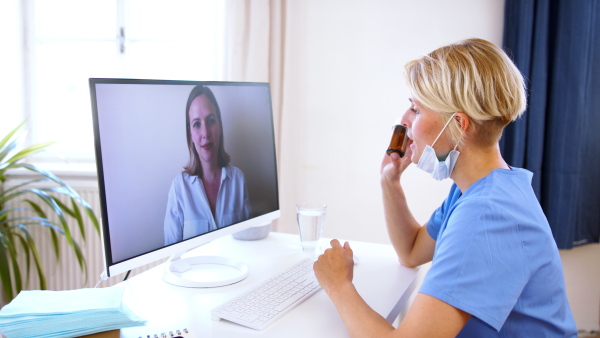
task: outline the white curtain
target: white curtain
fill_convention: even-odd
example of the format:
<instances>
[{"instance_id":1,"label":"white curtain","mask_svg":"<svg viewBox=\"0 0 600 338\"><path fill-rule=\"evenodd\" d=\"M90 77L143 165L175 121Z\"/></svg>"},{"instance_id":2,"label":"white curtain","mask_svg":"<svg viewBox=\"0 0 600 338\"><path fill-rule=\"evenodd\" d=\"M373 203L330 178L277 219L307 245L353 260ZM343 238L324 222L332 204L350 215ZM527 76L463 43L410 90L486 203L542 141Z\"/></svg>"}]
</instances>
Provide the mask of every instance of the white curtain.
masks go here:
<instances>
[{"instance_id":1,"label":"white curtain","mask_svg":"<svg viewBox=\"0 0 600 338\"><path fill-rule=\"evenodd\" d=\"M223 66L224 70L224 81L267 82L271 84L271 89L278 167L281 168L281 138L283 102L283 90L285 34L285 18L286 0L228 0L225 5L224 54ZM280 185L282 181L280 171L279 176Z\"/></svg>"},{"instance_id":2,"label":"white curtain","mask_svg":"<svg viewBox=\"0 0 600 338\"><path fill-rule=\"evenodd\" d=\"M283 73L284 22L283 18L285 7L285 0L227 0L225 8L225 26L224 80L231 81L266 82L271 84L273 107L275 118L276 135L279 135L279 120L281 116L281 88Z\"/></svg>"}]
</instances>

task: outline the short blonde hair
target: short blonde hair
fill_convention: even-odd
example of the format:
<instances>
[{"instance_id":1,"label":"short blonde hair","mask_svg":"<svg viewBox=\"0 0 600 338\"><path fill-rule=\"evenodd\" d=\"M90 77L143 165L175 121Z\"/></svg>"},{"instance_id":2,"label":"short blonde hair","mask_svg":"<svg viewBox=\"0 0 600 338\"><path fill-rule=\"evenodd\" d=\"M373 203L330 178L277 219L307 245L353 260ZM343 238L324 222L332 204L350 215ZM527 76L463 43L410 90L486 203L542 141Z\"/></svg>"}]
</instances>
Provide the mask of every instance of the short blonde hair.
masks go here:
<instances>
[{"instance_id":1,"label":"short blonde hair","mask_svg":"<svg viewBox=\"0 0 600 338\"><path fill-rule=\"evenodd\" d=\"M408 62L405 66L407 84L415 98L427 107L444 115L444 123L448 120L454 112L463 112L469 117L476 132L476 139L483 144L490 145L499 141L503 129L507 124L521 116L526 107L525 83L523 77L513 62L503 50L490 42L480 39L468 39L435 50L422 58ZM455 143L461 143L463 136L458 124L450 123L449 128L451 137Z\"/></svg>"}]
</instances>

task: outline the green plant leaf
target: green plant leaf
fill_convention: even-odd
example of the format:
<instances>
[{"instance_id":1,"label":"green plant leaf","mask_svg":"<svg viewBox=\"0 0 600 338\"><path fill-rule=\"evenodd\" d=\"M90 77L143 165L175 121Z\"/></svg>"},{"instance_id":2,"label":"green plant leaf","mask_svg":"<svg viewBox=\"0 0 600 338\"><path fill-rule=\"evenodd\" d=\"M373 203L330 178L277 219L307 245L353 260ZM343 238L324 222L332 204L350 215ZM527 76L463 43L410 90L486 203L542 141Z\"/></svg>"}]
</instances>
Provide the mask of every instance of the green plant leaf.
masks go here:
<instances>
[{"instance_id":1,"label":"green plant leaf","mask_svg":"<svg viewBox=\"0 0 600 338\"><path fill-rule=\"evenodd\" d=\"M24 251L26 256L26 275L24 281L25 279L25 285L28 285L30 276L31 266L31 262L32 258L30 252L27 241L26 240L22 235L17 234L16 236L19 240Z\"/></svg>"},{"instance_id":2,"label":"green plant leaf","mask_svg":"<svg viewBox=\"0 0 600 338\"><path fill-rule=\"evenodd\" d=\"M11 274L9 264L7 257L8 246L12 245L12 241L5 241L4 236L0 233L0 241L2 245L0 245L0 279L2 283L4 293L9 301L13 299L13 288Z\"/></svg>"},{"instance_id":3,"label":"green plant leaf","mask_svg":"<svg viewBox=\"0 0 600 338\"><path fill-rule=\"evenodd\" d=\"M75 217L75 213L59 199L54 196L51 193L50 195L56 204L60 207L63 212L72 217ZM44 191L49 192L51 191L56 192L56 189L43 189Z\"/></svg>"},{"instance_id":4,"label":"green plant leaf","mask_svg":"<svg viewBox=\"0 0 600 338\"><path fill-rule=\"evenodd\" d=\"M16 163L20 160L30 155L37 153L47 147L55 143L56 142L45 142L47 143L36 144L26 148L18 152L14 155L6 162L10 163Z\"/></svg>"},{"instance_id":5,"label":"green plant leaf","mask_svg":"<svg viewBox=\"0 0 600 338\"><path fill-rule=\"evenodd\" d=\"M84 213L92 223L96 231L100 236L100 226L95 214L89 204L81 198L77 192L55 175L32 164L23 163L27 157L40 151L53 143L41 143L19 150L19 144L14 136L23 125L24 121L0 141L0 281L9 301L19 292L24 285L28 285L30 273L34 271L37 275L40 289L46 289L46 278L38 250L29 228L34 227L48 228L57 261L60 261L61 242L59 237L64 236L70 249L74 252L80 268L87 278L87 263L79 245L72 237L73 227L78 227L84 241L87 235L84 225ZM9 176L10 170L28 170L40 175L5 190L3 184ZM49 182L43 184L56 185L48 188L39 188L39 182ZM62 196L69 197L70 203L61 203ZM26 263L26 268L18 264Z\"/></svg>"},{"instance_id":6,"label":"green plant leaf","mask_svg":"<svg viewBox=\"0 0 600 338\"><path fill-rule=\"evenodd\" d=\"M83 240L86 241L85 232L85 228L81 212L80 211L78 206L73 198L71 198L72 210L74 215L73 218L76 219L77 223L79 226L80 232Z\"/></svg>"},{"instance_id":7,"label":"green plant leaf","mask_svg":"<svg viewBox=\"0 0 600 338\"><path fill-rule=\"evenodd\" d=\"M31 252L32 257L35 264L36 269L38 276L41 290L46 290L46 279L45 274L43 270L42 264L35 242L31 236L28 230L25 226L21 226L20 228L25 237L27 243Z\"/></svg>"},{"instance_id":8,"label":"green plant leaf","mask_svg":"<svg viewBox=\"0 0 600 338\"><path fill-rule=\"evenodd\" d=\"M87 283L87 264L84 256L79 246L75 241L73 244L74 248L77 253L76 256L78 260L79 265L85 277L85 281L84 284Z\"/></svg>"},{"instance_id":9,"label":"green plant leaf","mask_svg":"<svg viewBox=\"0 0 600 338\"><path fill-rule=\"evenodd\" d=\"M0 209L0 221L1 223L4 218L8 218L9 214L14 212L21 211L30 211L29 209L20 207L13 207L15 208L6 207L6 206L2 209Z\"/></svg>"},{"instance_id":10,"label":"green plant leaf","mask_svg":"<svg viewBox=\"0 0 600 338\"><path fill-rule=\"evenodd\" d=\"M4 162L4 160L9 154L13 152L17 145L17 144L16 140L9 143L5 146L0 148L0 171L2 172L6 171L2 169L10 164L9 162Z\"/></svg>"},{"instance_id":11,"label":"green plant leaf","mask_svg":"<svg viewBox=\"0 0 600 338\"><path fill-rule=\"evenodd\" d=\"M31 189L24 189L24 190L13 192L7 193L0 195L0 206L2 206L10 201L19 197L29 192L30 192Z\"/></svg>"},{"instance_id":12,"label":"green plant leaf","mask_svg":"<svg viewBox=\"0 0 600 338\"><path fill-rule=\"evenodd\" d=\"M30 192L34 194L44 202L51 208L58 218L68 242L71 246L73 244L73 240L70 229L68 225L64 216L63 211L60 207L55 201L55 200L49 193L42 189L29 189Z\"/></svg>"},{"instance_id":13,"label":"green plant leaf","mask_svg":"<svg viewBox=\"0 0 600 338\"><path fill-rule=\"evenodd\" d=\"M24 163L20 163L15 165L15 167L18 167L28 169L28 170L36 172L48 178L67 190L73 196L80 198L78 194L68 185L56 176L50 172L35 166L35 165Z\"/></svg>"},{"instance_id":14,"label":"green plant leaf","mask_svg":"<svg viewBox=\"0 0 600 338\"><path fill-rule=\"evenodd\" d=\"M14 186L10 188L5 190L3 195L11 193L13 193L13 191L17 191L28 185L33 185L33 184L42 182L49 181L49 179L44 177L44 178L29 180Z\"/></svg>"},{"instance_id":15,"label":"green plant leaf","mask_svg":"<svg viewBox=\"0 0 600 338\"><path fill-rule=\"evenodd\" d=\"M30 189L26 189L16 192L15 192L8 196L5 196L4 199L0 196L0 204L4 203L7 199L8 200L14 199L25 194L32 194L36 196L49 207L55 213L59 220L63 233L66 238L68 243L75 251L77 256L77 248L73 245L74 241L72 237L70 229L65 218L62 210L51 195L42 189L32 188Z\"/></svg>"},{"instance_id":16,"label":"green plant leaf","mask_svg":"<svg viewBox=\"0 0 600 338\"><path fill-rule=\"evenodd\" d=\"M96 214L94 214L94 212L91 207L87 206L84 210L88 217L92 222L92 223L96 229L96 234L97 232L99 237L100 235L100 222L99 224L97 217L96 219Z\"/></svg>"},{"instance_id":17,"label":"green plant leaf","mask_svg":"<svg viewBox=\"0 0 600 338\"><path fill-rule=\"evenodd\" d=\"M49 229L56 257L59 262L61 245L60 236L64 236L69 247L74 252L81 270L86 274L87 270L85 258L79 245L72 237L73 227L77 227L85 241L84 213L92 223L96 231L100 236L100 228L98 220L89 204L80 197L77 192L55 175L34 165L22 161L47 147L53 143L38 144L18 150L19 144L14 136L24 123L22 123L0 141L0 278L6 295L10 301L22 286L28 284L30 272L36 271L40 289L46 289L46 279L38 250L29 228L39 226ZM2 183L6 181L10 171L24 169L37 173L39 177L31 179L5 190ZM39 183L44 181L57 186L46 188L39 188ZM61 203L62 196L69 197L70 203ZM18 265L26 263L26 269ZM77 224L70 225L73 219Z\"/></svg>"},{"instance_id":18,"label":"green plant leaf","mask_svg":"<svg viewBox=\"0 0 600 338\"><path fill-rule=\"evenodd\" d=\"M83 223L82 215L80 210L75 210L75 206L74 202L77 202L79 206L83 207L85 212L92 223L98 235L100 235L100 227L98 219L97 219L93 210L89 204L77 195L74 196L59 187L56 188L44 189L46 191L50 191L66 195L71 197L71 201L73 204L73 209L71 209L55 198L58 205L67 213L72 217L76 219L79 223L82 235L85 241L85 231L83 227L82 229ZM81 223L79 218L81 217Z\"/></svg>"},{"instance_id":19,"label":"green plant leaf","mask_svg":"<svg viewBox=\"0 0 600 338\"><path fill-rule=\"evenodd\" d=\"M47 179L53 181L64 189L59 193L65 194L83 201L79 196L77 192L59 178L53 174L34 165L26 163L12 163L5 168L7 169L12 169L23 168L37 173L43 176L44 178L38 180L34 180L21 184L21 186L32 183L42 181ZM53 189L58 189L57 187Z\"/></svg>"},{"instance_id":20,"label":"green plant leaf","mask_svg":"<svg viewBox=\"0 0 600 338\"><path fill-rule=\"evenodd\" d=\"M64 233L61 231L63 230L50 228L51 240L52 240L55 257L57 261L60 261L60 244L57 232Z\"/></svg>"},{"instance_id":21,"label":"green plant leaf","mask_svg":"<svg viewBox=\"0 0 600 338\"><path fill-rule=\"evenodd\" d=\"M58 230L61 234L65 234L63 230L57 227L50 227L50 232L53 245L53 248L55 255L56 260L59 261L60 259L60 247L58 238L56 233ZM45 213L39 205L28 199L23 201L28 203L32 208L39 216L48 219ZM54 202L58 202L58 199L54 198Z\"/></svg>"},{"instance_id":22,"label":"green plant leaf","mask_svg":"<svg viewBox=\"0 0 600 338\"><path fill-rule=\"evenodd\" d=\"M48 219L48 218L46 214L43 210L38 204L34 202L29 199L25 199L23 202L28 204L38 216L42 217L40 218Z\"/></svg>"},{"instance_id":23,"label":"green plant leaf","mask_svg":"<svg viewBox=\"0 0 600 338\"><path fill-rule=\"evenodd\" d=\"M21 276L21 272L19 268L19 263L18 265L16 250L9 250L10 254L11 261L11 265L13 269L14 283L15 294L17 294L22 290L23 286Z\"/></svg>"},{"instance_id":24,"label":"green plant leaf","mask_svg":"<svg viewBox=\"0 0 600 338\"><path fill-rule=\"evenodd\" d=\"M5 167L5 163L4 159L16 148L17 144L17 140L11 140L17 132L25 123L25 121L18 126L6 135L0 142L0 178L2 182L5 182L5 177L3 168Z\"/></svg>"},{"instance_id":25,"label":"green plant leaf","mask_svg":"<svg viewBox=\"0 0 600 338\"><path fill-rule=\"evenodd\" d=\"M15 128L6 135L0 142L0 149L4 147L4 146L17 132L26 122L27 121L24 121L21 123Z\"/></svg>"},{"instance_id":26,"label":"green plant leaf","mask_svg":"<svg viewBox=\"0 0 600 338\"><path fill-rule=\"evenodd\" d=\"M0 233L10 231L14 228L17 228L20 224L27 225L38 225L50 228L56 231L63 232L61 228L52 223L47 219L39 217L31 216L21 216L23 217L18 217L7 219L0 220L0 225L3 225L2 229L0 229ZM9 225L12 223L14 225Z\"/></svg>"}]
</instances>

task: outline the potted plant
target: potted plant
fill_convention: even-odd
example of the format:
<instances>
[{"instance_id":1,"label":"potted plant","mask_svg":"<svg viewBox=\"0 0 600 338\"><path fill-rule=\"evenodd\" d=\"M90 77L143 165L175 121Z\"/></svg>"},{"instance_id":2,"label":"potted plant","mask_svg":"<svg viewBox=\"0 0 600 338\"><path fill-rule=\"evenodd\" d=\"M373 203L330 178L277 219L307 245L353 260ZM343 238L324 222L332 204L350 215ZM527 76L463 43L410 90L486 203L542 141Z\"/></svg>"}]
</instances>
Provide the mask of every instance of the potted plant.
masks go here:
<instances>
[{"instance_id":1,"label":"potted plant","mask_svg":"<svg viewBox=\"0 0 600 338\"><path fill-rule=\"evenodd\" d=\"M31 234L32 227L41 227L48 230L48 240L52 240L54 255L59 262L61 253L59 238L63 235L76 257L81 271L86 272L86 262L79 245L73 238L73 231L78 228L82 238L85 242L84 218L88 217L99 234L98 221L91 207L69 186L53 174L34 165L23 162L27 157L38 152L52 144L48 143L38 144L20 150L15 136L24 123L21 124L0 141L0 282L7 301L12 300L22 289L27 282L32 264L38 277L40 290L46 289L46 277L35 242ZM4 187L8 174L20 170L26 170L34 173L31 178L10 188ZM51 187L41 188L39 182L49 181ZM59 196L67 196L68 203L61 202Z\"/></svg>"}]
</instances>

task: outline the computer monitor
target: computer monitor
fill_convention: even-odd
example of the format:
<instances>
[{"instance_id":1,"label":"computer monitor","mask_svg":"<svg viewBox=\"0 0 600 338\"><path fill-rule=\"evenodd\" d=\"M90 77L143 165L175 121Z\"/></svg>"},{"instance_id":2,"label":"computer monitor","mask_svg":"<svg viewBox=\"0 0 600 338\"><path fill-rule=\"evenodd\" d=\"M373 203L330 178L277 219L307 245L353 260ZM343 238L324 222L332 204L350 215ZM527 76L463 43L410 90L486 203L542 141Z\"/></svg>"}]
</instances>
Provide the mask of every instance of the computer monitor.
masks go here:
<instances>
[{"instance_id":1,"label":"computer monitor","mask_svg":"<svg viewBox=\"0 0 600 338\"><path fill-rule=\"evenodd\" d=\"M208 263L226 264L235 267L239 274L203 281L193 281L185 277L185 271L204 262L202 257L182 259L181 255L189 250L219 238L251 227L267 224L280 215L273 121L269 83L214 82L124 79L95 79L90 79L90 86L102 220L102 232L106 272L109 277L158 260L170 256L165 266L165 280L170 283L185 286L215 286L232 283L244 279L248 270L233 257L211 258Z\"/></svg>"}]
</instances>

